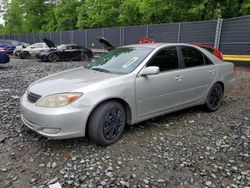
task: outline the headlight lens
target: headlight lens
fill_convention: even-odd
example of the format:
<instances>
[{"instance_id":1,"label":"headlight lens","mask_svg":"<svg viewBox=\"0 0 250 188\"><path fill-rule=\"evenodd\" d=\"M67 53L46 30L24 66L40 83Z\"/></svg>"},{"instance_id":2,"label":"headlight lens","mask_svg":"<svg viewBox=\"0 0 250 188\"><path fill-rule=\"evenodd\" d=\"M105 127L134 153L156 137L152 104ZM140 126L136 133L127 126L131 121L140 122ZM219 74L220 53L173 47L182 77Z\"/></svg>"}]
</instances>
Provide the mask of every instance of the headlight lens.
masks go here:
<instances>
[{"instance_id":1,"label":"headlight lens","mask_svg":"<svg viewBox=\"0 0 250 188\"><path fill-rule=\"evenodd\" d=\"M51 95L40 98L36 103L37 106L44 107L52 107L50 108L57 107L62 107L67 105L78 99L83 93L77 93L73 92L75 93L63 93Z\"/></svg>"}]
</instances>

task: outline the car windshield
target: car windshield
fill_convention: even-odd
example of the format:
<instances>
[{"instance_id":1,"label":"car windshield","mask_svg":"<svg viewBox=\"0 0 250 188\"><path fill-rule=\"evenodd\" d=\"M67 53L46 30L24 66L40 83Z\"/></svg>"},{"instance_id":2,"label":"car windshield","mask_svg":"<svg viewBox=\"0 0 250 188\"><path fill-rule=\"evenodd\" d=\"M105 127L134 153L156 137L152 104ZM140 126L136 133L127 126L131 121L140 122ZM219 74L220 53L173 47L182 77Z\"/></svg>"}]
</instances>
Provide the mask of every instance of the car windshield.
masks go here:
<instances>
[{"instance_id":1,"label":"car windshield","mask_svg":"<svg viewBox=\"0 0 250 188\"><path fill-rule=\"evenodd\" d=\"M92 63L85 67L94 70L105 72L122 74L126 74L132 72L147 56L153 49L152 48L138 47L124 47L120 48L117 48L100 57Z\"/></svg>"},{"instance_id":2,"label":"car windshield","mask_svg":"<svg viewBox=\"0 0 250 188\"><path fill-rule=\"evenodd\" d=\"M63 50L66 49L66 46L64 44L57 46L58 51L59 50Z\"/></svg>"}]
</instances>

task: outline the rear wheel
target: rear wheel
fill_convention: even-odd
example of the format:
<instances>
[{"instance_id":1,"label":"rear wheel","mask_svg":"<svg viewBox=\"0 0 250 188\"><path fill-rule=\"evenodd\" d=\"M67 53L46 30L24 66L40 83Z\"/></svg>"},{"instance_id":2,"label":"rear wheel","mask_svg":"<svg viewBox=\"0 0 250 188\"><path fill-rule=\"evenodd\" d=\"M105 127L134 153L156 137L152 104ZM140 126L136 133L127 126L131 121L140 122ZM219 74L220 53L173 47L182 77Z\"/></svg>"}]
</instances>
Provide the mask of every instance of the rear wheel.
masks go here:
<instances>
[{"instance_id":1,"label":"rear wheel","mask_svg":"<svg viewBox=\"0 0 250 188\"><path fill-rule=\"evenodd\" d=\"M50 62L55 62L59 60L59 56L55 54L53 54L53 53L49 55L48 58Z\"/></svg>"},{"instance_id":2,"label":"rear wheel","mask_svg":"<svg viewBox=\"0 0 250 188\"><path fill-rule=\"evenodd\" d=\"M22 52L20 56L21 56L22 59L27 59L31 58L31 54L29 52L25 51L23 52Z\"/></svg>"},{"instance_id":3,"label":"rear wheel","mask_svg":"<svg viewBox=\"0 0 250 188\"><path fill-rule=\"evenodd\" d=\"M121 135L125 125L126 116L125 111L122 105L119 103L115 101L110 101L112 102L107 102L102 104L95 109L91 116L89 120L88 127L88 136L89 136L91 140L100 145L106 146L114 143L118 140Z\"/></svg>"},{"instance_id":4,"label":"rear wheel","mask_svg":"<svg viewBox=\"0 0 250 188\"><path fill-rule=\"evenodd\" d=\"M218 109L220 106L221 105L224 92L222 85L219 83L217 83L213 85L208 94L205 104L206 109L211 112L218 110Z\"/></svg>"},{"instance_id":5,"label":"rear wheel","mask_svg":"<svg viewBox=\"0 0 250 188\"><path fill-rule=\"evenodd\" d=\"M87 61L89 58L87 54L83 53L82 53L80 57L80 60L83 61Z\"/></svg>"}]
</instances>

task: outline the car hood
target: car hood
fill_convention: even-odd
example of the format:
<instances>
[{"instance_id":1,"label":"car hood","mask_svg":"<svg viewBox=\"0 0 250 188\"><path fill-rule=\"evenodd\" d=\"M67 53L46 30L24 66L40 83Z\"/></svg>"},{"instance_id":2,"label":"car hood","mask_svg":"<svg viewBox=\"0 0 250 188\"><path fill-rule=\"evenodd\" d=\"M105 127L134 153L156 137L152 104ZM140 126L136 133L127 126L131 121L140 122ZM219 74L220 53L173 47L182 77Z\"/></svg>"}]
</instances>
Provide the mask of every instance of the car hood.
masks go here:
<instances>
[{"instance_id":1,"label":"car hood","mask_svg":"<svg viewBox=\"0 0 250 188\"><path fill-rule=\"evenodd\" d=\"M116 48L115 47L113 44L103 37L97 37L96 39L98 40L100 44L102 44L104 48L108 51L110 51Z\"/></svg>"},{"instance_id":2,"label":"car hood","mask_svg":"<svg viewBox=\"0 0 250 188\"><path fill-rule=\"evenodd\" d=\"M50 40L44 37L43 40L47 45L49 48L56 48L56 45L54 44L55 43Z\"/></svg>"},{"instance_id":3,"label":"car hood","mask_svg":"<svg viewBox=\"0 0 250 188\"><path fill-rule=\"evenodd\" d=\"M119 75L95 71L83 68L75 68L77 69L73 69L62 72L43 78L31 84L28 90L33 93L43 96L45 96L58 93L69 92L80 91L78 90L82 88L111 78L119 76Z\"/></svg>"}]
</instances>

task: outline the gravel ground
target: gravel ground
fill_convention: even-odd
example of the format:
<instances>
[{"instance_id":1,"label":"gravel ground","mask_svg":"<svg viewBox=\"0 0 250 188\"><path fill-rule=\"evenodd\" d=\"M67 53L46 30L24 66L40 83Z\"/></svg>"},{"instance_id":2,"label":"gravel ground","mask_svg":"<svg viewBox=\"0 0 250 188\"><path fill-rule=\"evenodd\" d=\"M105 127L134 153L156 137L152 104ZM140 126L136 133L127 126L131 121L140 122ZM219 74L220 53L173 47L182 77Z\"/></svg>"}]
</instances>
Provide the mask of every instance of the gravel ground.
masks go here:
<instances>
[{"instance_id":1,"label":"gravel ground","mask_svg":"<svg viewBox=\"0 0 250 188\"><path fill-rule=\"evenodd\" d=\"M71 62L41 63L34 60L22 60L12 59L7 67L0 67L0 187L15 187L19 188L38 187L45 187L56 182L60 183L62 187L188 187L195 187L199 188L208 187L250 187L250 68L239 68L237 72L237 83L235 89L225 97L221 107L217 112L208 113L197 107L155 118L136 125L127 127L120 141L108 147L97 146L85 138L62 140L50 140L40 136L24 126L20 119L19 99L30 83L47 75L71 68L82 66L84 62Z\"/></svg>"}]
</instances>

